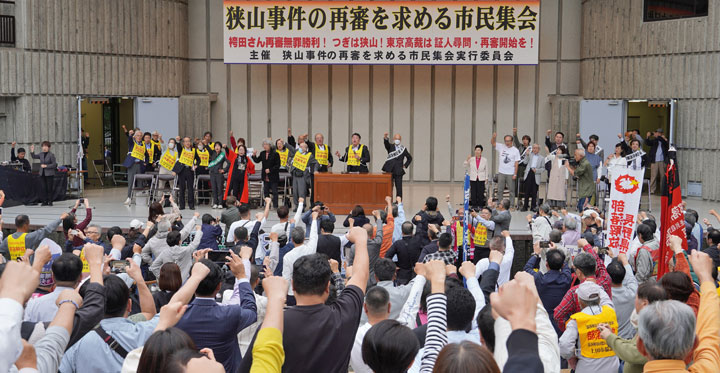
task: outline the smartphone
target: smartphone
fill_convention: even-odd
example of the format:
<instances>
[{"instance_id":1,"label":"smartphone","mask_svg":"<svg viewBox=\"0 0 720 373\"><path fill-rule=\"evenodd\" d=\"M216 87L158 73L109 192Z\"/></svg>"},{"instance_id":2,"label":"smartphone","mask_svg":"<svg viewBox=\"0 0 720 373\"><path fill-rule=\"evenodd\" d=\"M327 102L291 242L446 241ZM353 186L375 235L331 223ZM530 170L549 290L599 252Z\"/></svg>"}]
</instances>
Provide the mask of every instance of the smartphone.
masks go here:
<instances>
[{"instance_id":1,"label":"smartphone","mask_svg":"<svg viewBox=\"0 0 720 373\"><path fill-rule=\"evenodd\" d=\"M539 244L540 248L549 248L549 241L540 241Z\"/></svg>"},{"instance_id":2,"label":"smartphone","mask_svg":"<svg viewBox=\"0 0 720 373\"><path fill-rule=\"evenodd\" d=\"M126 260L111 260L109 263L110 269L112 273L125 273L126 271L126 267L129 266L129 262Z\"/></svg>"},{"instance_id":3,"label":"smartphone","mask_svg":"<svg viewBox=\"0 0 720 373\"><path fill-rule=\"evenodd\" d=\"M230 256L230 251L224 250L226 251L220 250L214 250L209 252L208 253L208 259L216 263L223 263L223 265L226 261L226 256Z\"/></svg>"},{"instance_id":4,"label":"smartphone","mask_svg":"<svg viewBox=\"0 0 720 373\"><path fill-rule=\"evenodd\" d=\"M79 233L79 231L74 229L71 230L67 233L73 235L78 235Z\"/></svg>"},{"instance_id":5,"label":"smartphone","mask_svg":"<svg viewBox=\"0 0 720 373\"><path fill-rule=\"evenodd\" d=\"M84 198L80 198L79 201L80 204L83 204L85 199Z\"/></svg>"},{"instance_id":6,"label":"smartphone","mask_svg":"<svg viewBox=\"0 0 720 373\"><path fill-rule=\"evenodd\" d=\"M169 193L165 193L167 194L163 194L165 195L163 196L165 199L169 199L170 198L170 194Z\"/></svg>"}]
</instances>

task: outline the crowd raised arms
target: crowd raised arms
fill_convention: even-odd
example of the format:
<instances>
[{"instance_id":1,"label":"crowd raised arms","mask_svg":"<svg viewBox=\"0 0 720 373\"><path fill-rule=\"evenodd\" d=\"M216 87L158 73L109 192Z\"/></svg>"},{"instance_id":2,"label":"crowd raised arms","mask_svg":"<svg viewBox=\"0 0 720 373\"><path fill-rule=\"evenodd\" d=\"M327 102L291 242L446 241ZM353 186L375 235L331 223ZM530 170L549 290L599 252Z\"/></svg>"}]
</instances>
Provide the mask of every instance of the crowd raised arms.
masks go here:
<instances>
[{"instance_id":1,"label":"crowd raised arms","mask_svg":"<svg viewBox=\"0 0 720 373\"><path fill-rule=\"evenodd\" d=\"M578 136L576 149L568 150L563 133L547 134L544 151L529 136L505 135L500 144L494 134L489 143L498 153L498 192L523 192L525 209L538 209L526 217L533 250L521 271L511 274L516 250L509 231L516 200L487 192L491 176L481 143L464 162L470 182L469 211L456 208L447 194L447 217L436 197L428 196L420 211L406 211L398 182L398 197L386 196L384 208L368 212L359 204L347 215L345 232L335 233L336 215L306 189L315 173L337 161L321 134L309 142L308 135L263 141L262 148L248 150L245 140L230 133L230 144L221 144L207 132L202 139L174 138L163 144L161 136L128 130L129 166L139 173L155 171L185 181L185 193L197 180L227 184L212 190L212 205L227 204L219 216L197 213L183 220L180 209L195 206L193 195L169 196L151 202L146 221L132 220L126 235L120 227L101 228L92 222L92 205L88 199L77 200L72 209L39 230L30 233L30 217L20 214L15 219L15 232L1 239L0 254L0 371L45 372L350 372L558 372L568 367L579 373L618 372L665 371L711 372L720 367L720 303L719 299L720 231L685 206L686 238L670 235L668 256L660 255L660 225L651 214L641 211L633 225L637 233L626 253L616 253L602 244L604 213L592 208L596 186L613 177L612 167L625 168L643 165L625 157L627 149L639 151L637 138L618 145L604 166L593 137L586 143ZM564 206L565 196L550 194L543 204L536 200L541 173L550 172L548 186L564 185L572 174L578 181L577 215ZM399 135L383 134L388 157L382 170L400 178L412 160ZM253 213L246 201L248 180L256 164L266 189L263 210ZM334 153L338 160L361 168L367 148L356 133L344 154ZM295 211L271 198L283 173L293 178ZM66 243L59 248L42 241L61 225ZM272 212L280 220L270 228L265 226ZM656 145L655 162L662 154L661 145ZM668 273L658 273L661 264L670 268ZM709 212L720 224L720 214Z\"/></svg>"}]
</instances>

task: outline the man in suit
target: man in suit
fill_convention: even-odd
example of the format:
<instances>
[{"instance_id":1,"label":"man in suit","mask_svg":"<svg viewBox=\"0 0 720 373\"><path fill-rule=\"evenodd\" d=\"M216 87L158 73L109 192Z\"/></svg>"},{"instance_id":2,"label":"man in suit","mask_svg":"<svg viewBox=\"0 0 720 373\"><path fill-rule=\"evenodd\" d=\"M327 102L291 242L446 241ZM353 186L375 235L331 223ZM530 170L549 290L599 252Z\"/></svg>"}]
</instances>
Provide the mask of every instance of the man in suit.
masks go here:
<instances>
[{"instance_id":1,"label":"man in suit","mask_svg":"<svg viewBox=\"0 0 720 373\"><path fill-rule=\"evenodd\" d=\"M223 272L218 265L206 258L199 261L210 269L210 273L200 282L195 293L195 298L188 306L187 310L177 325L191 337L198 348L209 348L213 350L216 360L222 364L227 372L238 372L242 358L237 339L237 334L244 329L255 322L257 318L257 309L254 295L249 283L250 264L249 260L252 254L252 249L248 247L242 247L240 258L232 252L228 264L236 279L232 296L228 305L220 306L214 298L220 289L223 281Z\"/></svg>"},{"instance_id":2,"label":"man in suit","mask_svg":"<svg viewBox=\"0 0 720 373\"><path fill-rule=\"evenodd\" d=\"M538 144L533 144L531 153L522 159L522 163L526 165L523 177L524 202L522 210L527 212L528 208L534 211L537 207L537 200L538 188L541 182L541 176L545 158L539 155L540 148ZM528 201L532 200L529 208Z\"/></svg>"},{"instance_id":3,"label":"man in suit","mask_svg":"<svg viewBox=\"0 0 720 373\"><path fill-rule=\"evenodd\" d=\"M42 206L52 206L53 204L54 178L57 167L57 162L54 154L50 151L51 143L48 141L43 141L41 146L43 151L39 154L34 154L35 146L31 145L30 149L32 158L40 160L40 175L43 182L44 192Z\"/></svg>"},{"instance_id":4,"label":"man in suit","mask_svg":"<svg viewBox=\"0 0 720 373\"><path fill-rule=\"evenodd\" d=\"M280 157L278 153L271 148L272 139L264 139L262 145L264 150L258 154L257 150L253 150L252 158L254 162L261 163L262 167L261 175L263 182L263 189L264 197L268 197L272 190L272 198L273 206L278 206L278 188L280 164Z\"/></svg>"},{"instance_id":5,"label":"man in suit","mask_svg":"<svg viewBox=\"0 0 720 373\"><path fill-rule=\"evenodd\" d=\"M649 161L651 169L650 182L650 192L655 191L656 181L660 194L662 191L662 182L664 182L665 168L669 145L668 140L664 137L662 128L658 128L652 138L650 132L647 133L646 140L646 144L650 146L650 152L647 160Z\"/></svg>"},{"instance_id":6,"label":"man in suit","mask_svg":"<svg viewBox=\"0 0 720 373\"><path fill-rule=\"evenodd\" d=\"M301 136L297 139L301 143L305 142L308 146L308 150L318 162L319 166L316 170L318 172L327 172L333 167L333 158L330 146L324 143L324 136L320 133L316 133L314 138L316 142L309 141L307 134ZM311 187L310 204L314 204L314 174L311 174L310 187ZM288 144L295 146L295 140L291 133L291 129L288 129Z\"/></svg>"},{"instance_id":7,"label":"man in suit","mask_svg":"<svg viewBox=\"0 0 720 373\"><path fill-rule=\"evenodd\" d=\"M179 189L179 206L180 210L185 209L185 202L187 197L189 209L195 210L195 203L194 184L195 172L199 163L200 165L200 159L197 153L197 149L193 147L191 137L185 137L182 142L182 146L178 153L178 159L172 171L178 177Z\"/></svg>"},{"instance_id":8,"label":"man in suit","mask_svg":"<svg viewBox=\"0 0 720 373\"><path fill-rule=\"evenodd\" d=\"M359 133L353 133L351 140L351 144L342 157L337 150L335 154L341 162L347 162L347 172L356 172L367 173L369 170L367 165L370 161L370 153L368 147L360 143L361 137Z\"/></svg>"},{"instance_id":9,"label":"man in suit","mask_svg":"<svg viewBox=\"0 0 720 373\"><path fill-rule=\"evenodd\" d=\"M388 138L389 134L385 132L384 137L384 145L388 153L387 158L382 168L383 172L391 173L397 196L402 198L402 180L405 173L404 169L408 167L412 161L412 157L406 147L401 144L401 134L395 134L393 138L393 144L390 143Z\"/></svg>"}]
</instances>

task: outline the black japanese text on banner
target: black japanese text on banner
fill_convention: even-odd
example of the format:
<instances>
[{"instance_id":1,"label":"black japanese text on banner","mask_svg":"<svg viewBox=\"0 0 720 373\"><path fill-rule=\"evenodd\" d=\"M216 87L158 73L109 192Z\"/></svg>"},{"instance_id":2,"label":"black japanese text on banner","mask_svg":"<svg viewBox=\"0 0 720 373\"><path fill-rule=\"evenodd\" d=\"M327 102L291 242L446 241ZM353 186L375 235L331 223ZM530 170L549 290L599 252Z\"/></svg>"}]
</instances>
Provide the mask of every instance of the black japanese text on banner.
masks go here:
<instances>
[{"instance_id":1,"label":"black japanese text on banner","mask_svg":"<svg viewBox=\"0 0 720 373\"><path fill-rule=\"evenodd\" d=\"M538 63L539 21L540 1L534 1L371 1L343 2L309 1L248 1L224 0L224 63L301 64L388 64L465 65L496 64L517 65Z\"/></svg>"}]
</instances>

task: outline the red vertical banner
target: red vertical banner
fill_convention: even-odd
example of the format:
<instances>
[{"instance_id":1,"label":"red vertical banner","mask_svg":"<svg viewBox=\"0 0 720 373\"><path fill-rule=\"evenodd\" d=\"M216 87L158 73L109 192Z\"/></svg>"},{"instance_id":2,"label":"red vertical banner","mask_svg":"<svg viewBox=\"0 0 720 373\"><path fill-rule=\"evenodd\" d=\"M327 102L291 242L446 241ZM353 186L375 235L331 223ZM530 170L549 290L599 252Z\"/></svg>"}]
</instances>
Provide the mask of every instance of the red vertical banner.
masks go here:
<instances>
[{"instance_id":1,"label":"red vertical banner","mask_svg":"<svg viewBox=\"0 0 720 373\"><path fill-rule=\"evenodd\" d=\"M669 245L669 237L672 235L682 238L683 245L683 249L687 251L687 238L685 228L685 222L680 185L675 162L671 159L666 171L666 181L661 199L661 222L660 259L658 266L658 272L657 279L661 278L668 270L668 262L673 257L673 252Z\"/></svg>"}]
</instances>

